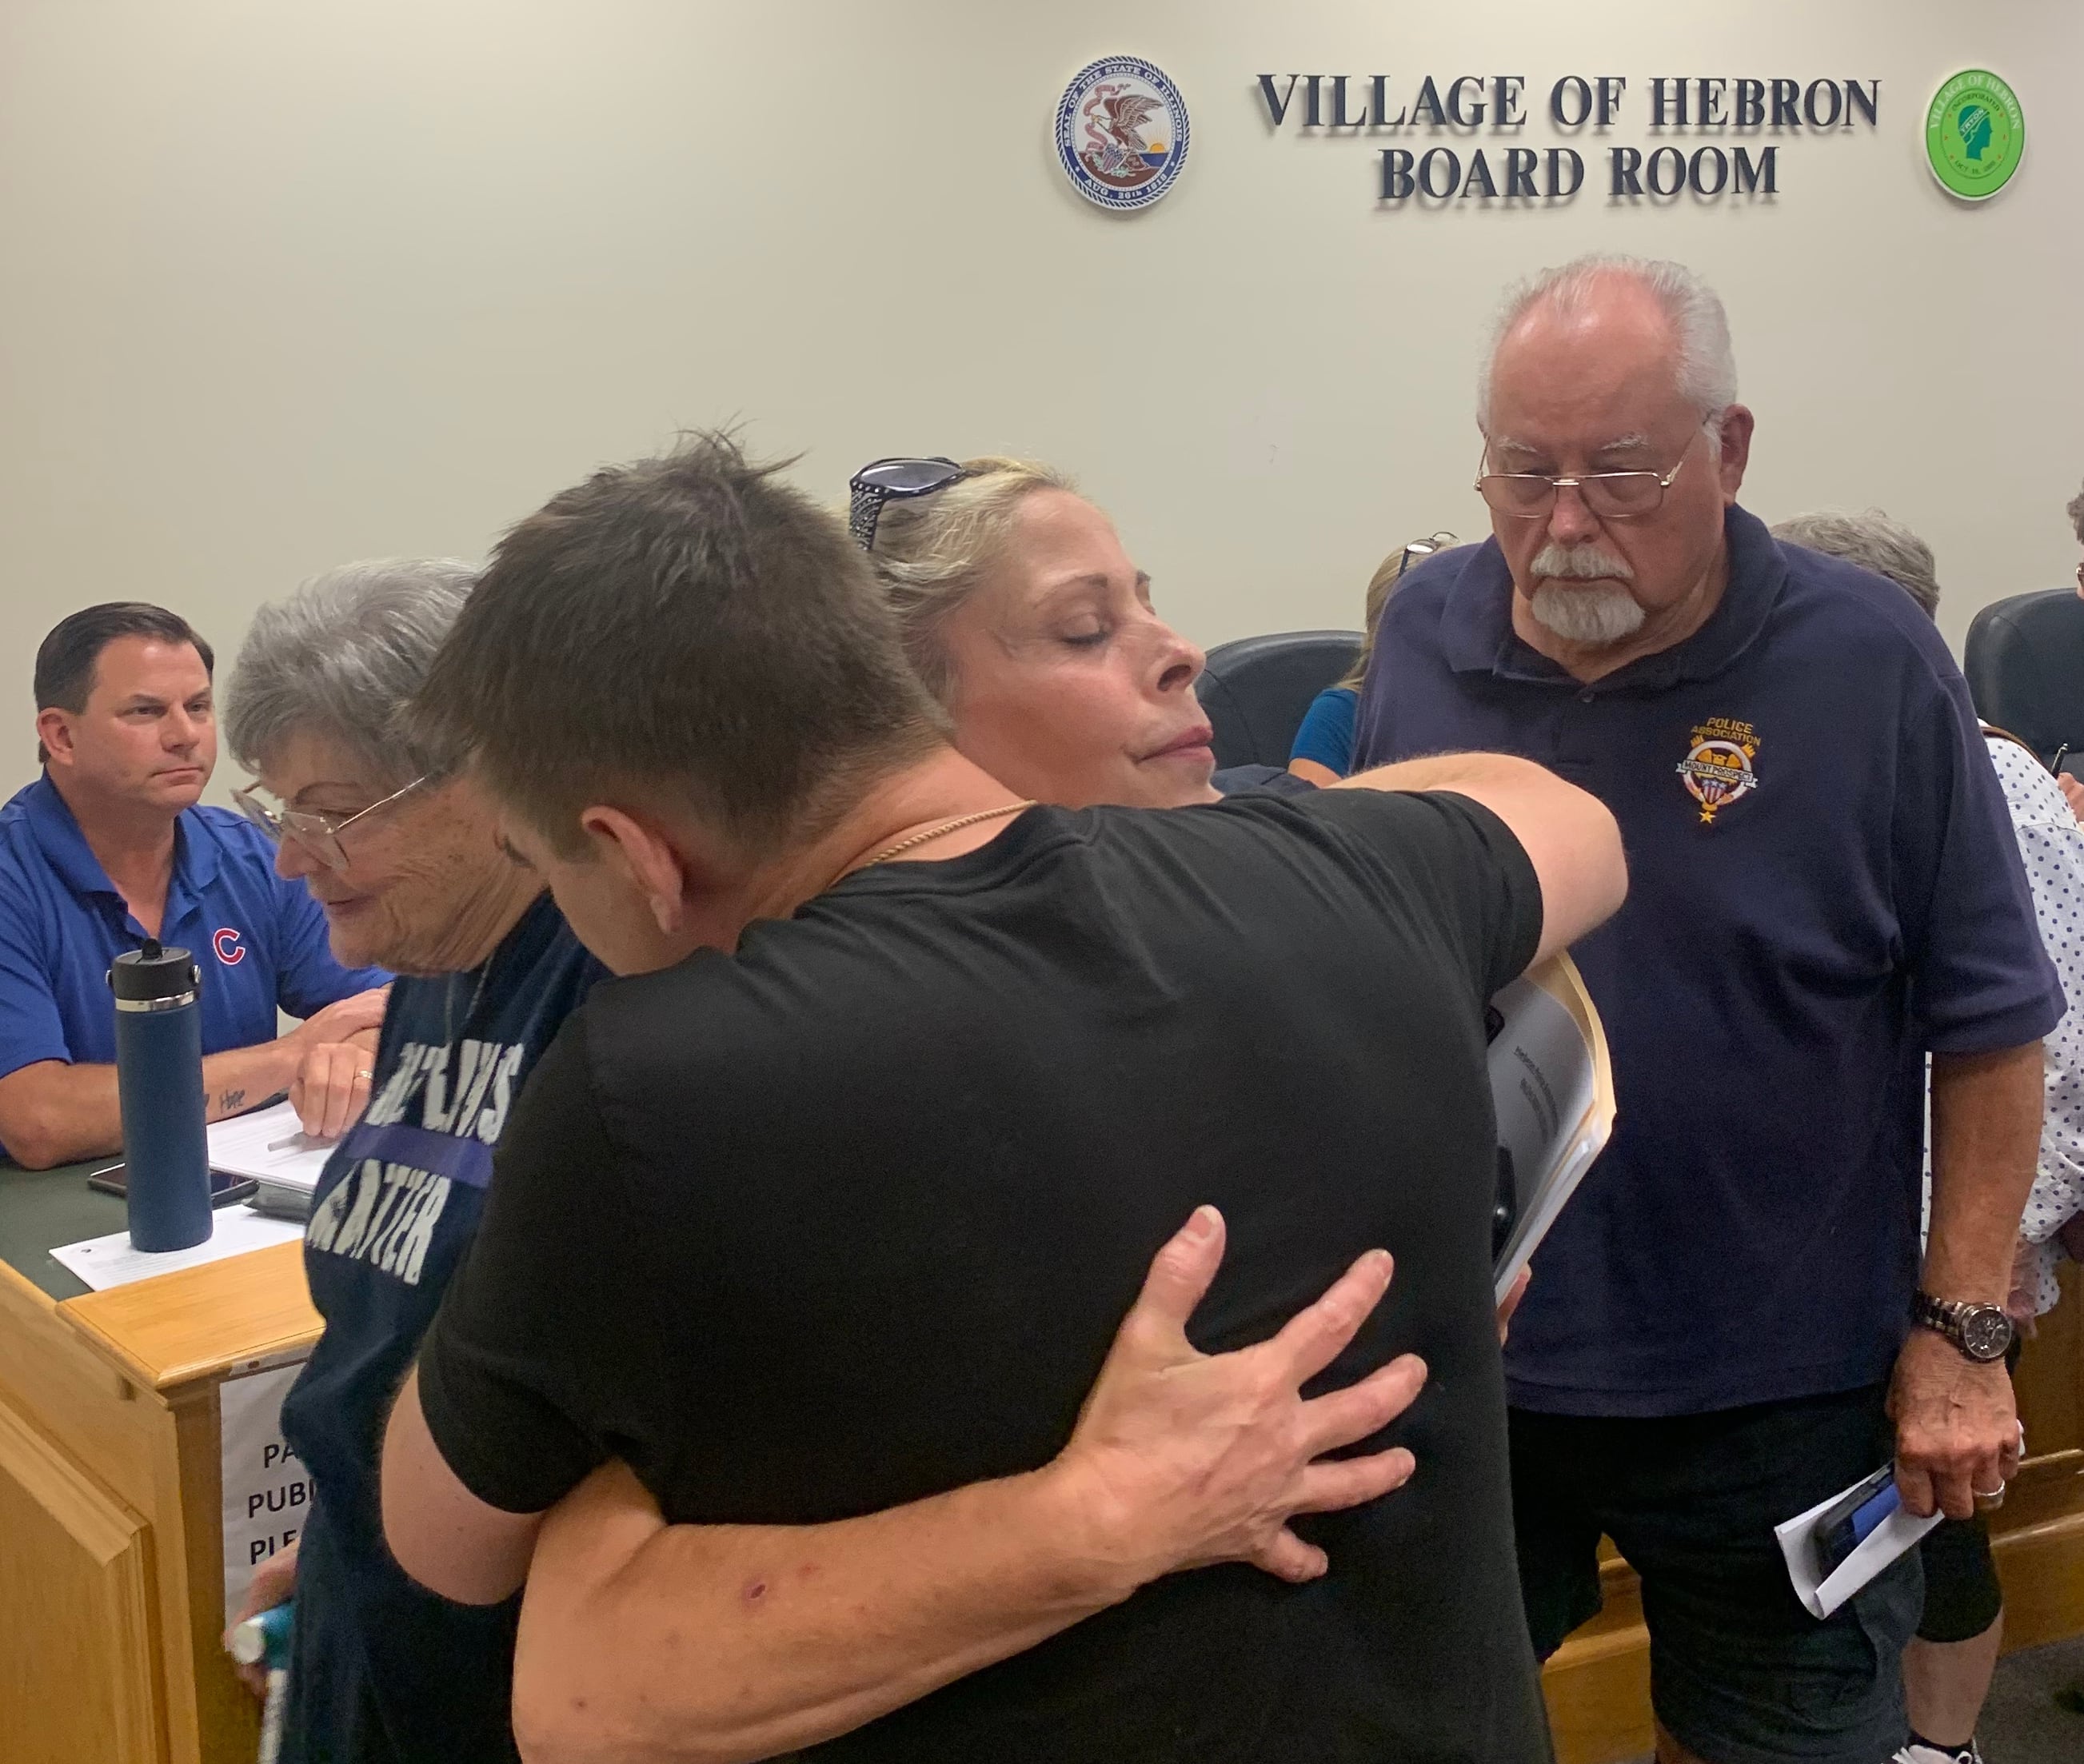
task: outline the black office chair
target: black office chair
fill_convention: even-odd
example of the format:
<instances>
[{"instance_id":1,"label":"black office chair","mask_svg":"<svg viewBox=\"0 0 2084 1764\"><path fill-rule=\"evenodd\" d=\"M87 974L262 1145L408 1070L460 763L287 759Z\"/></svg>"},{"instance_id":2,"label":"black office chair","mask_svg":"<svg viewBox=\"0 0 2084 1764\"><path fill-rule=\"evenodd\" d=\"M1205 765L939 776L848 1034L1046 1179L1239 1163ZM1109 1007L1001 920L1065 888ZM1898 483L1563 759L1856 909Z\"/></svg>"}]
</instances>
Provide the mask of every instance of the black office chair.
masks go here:
<instances>
[{"instance_id":1,"label":"black office chair","mask_svg":"<svg viewBox=\"0 0 2084 1764\"><path fill-rule=\"evenodd\" d=\"M1218 768L1259 764L1285 768L1298 725L1315 695L1344 676L1358 656L1362 636L1350 631L1315 631L1259 636L1222 645L1208 653L1206 670L1197 685L1200 699L1214 732L1214 747Z\"/></svg>"},{"instance_id":2,"label":"black office chair","mask_svg":"<svg viewBox=\"0 0 2084 1764\"><path fill-rule=\"evenodd\" d=\"M1969 627L1963 670L1978 713L1984 720L2018 736L2049 764L2065 746L2073 755L2084 754L2084 602L2071 590L2030 592L1995 602L1978 612Z\"/></svg>"}]
</instances>

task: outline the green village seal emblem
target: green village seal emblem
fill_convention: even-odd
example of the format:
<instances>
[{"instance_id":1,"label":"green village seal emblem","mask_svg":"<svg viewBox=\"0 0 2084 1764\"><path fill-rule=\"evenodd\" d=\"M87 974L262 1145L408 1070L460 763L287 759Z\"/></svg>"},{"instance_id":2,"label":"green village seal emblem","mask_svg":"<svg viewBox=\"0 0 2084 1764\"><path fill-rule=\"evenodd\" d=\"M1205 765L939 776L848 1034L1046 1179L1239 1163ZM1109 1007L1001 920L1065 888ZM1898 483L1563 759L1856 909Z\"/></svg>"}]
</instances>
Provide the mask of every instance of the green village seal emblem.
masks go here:
<instances>
[{"instance_id":1,"label":"green village seal emblem","mask_svg":"<svg viewBox=\"0 0 2084 1764\"><path fill-rule=\"evenodd\" d=\"M1997 194L2014 175L2024 154L2025 130L2020 100L2006 82L1987 70L1972 70L1958 74L1941 85L1927 112L1925 132L1928 161L1938 182L1952 194L1969 200L1983 200Z\"/></svg>"}]
</instances>

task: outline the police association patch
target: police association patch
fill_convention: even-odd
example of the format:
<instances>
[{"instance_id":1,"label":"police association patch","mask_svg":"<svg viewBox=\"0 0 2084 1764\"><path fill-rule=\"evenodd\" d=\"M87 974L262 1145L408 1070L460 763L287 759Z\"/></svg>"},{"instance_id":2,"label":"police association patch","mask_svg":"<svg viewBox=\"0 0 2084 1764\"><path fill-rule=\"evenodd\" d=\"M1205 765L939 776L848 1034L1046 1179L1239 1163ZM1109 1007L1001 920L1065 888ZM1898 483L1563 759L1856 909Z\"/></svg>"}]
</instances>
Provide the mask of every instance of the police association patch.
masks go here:
<instances>
[{"instance_id":1,"label":"police association patch","mask_svg":"<svg viewBox=\"0 0 2084 1764\"><path fill-rule=\"evenodd\" d=\"M1164 196L1180 176L1190 142L1188 111L1179 90L1161 70L1137 57L1116 56L1094 61L1075 74L1063 93L1056 115L1056 142L1060 163L1074 188L1087 200L1108 209L1125 211L1146 207Z\"/></svg>"},{"instance_id":2,"label":"police association patch","mask_svg":"<svg viewBox=\"0 0 2084 1764\"><path fill-rule=\"evenodd\" d=\"M1758 780L1753 763L1761 742L1751 724L1718 717L1692 729L1689 751L1676 768L1685 788L1701 806L1701 823L1713 825L1718 813L1756 788Z\"/></svg>"}]
</instances>

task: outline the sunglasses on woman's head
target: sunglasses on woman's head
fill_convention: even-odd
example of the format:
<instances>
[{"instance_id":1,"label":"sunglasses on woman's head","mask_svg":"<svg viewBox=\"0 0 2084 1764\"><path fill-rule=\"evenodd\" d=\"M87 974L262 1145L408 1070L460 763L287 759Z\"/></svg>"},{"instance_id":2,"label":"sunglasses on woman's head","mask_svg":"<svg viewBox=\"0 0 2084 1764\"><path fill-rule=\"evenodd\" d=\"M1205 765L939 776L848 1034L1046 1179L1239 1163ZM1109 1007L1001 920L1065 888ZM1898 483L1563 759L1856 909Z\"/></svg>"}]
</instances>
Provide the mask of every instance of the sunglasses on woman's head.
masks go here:
<instances>
[{"instance_id":1,"label":"sunglasses on woman's head","mask_svg":"<svg viewBox=\"0 0 2084 1764\"><path fill-rule=\"evenodd\" d=\"M1434 533L1426 539L1411 542L1402 549L1396 578L1398 582L1413 564L1442 548L1457 544L1456 535L1443 531Z\"/></svg>"},{"instance_id":2,"label":"sunglasses on woman's head","mask_svg":"<svg viewBox=\"0 0 2084 1764\"><path fill-rule=\"evenodd\" d=\"M941 456L918 458L896 457L879 459L861 468L850 480L849 533L864 551L871 551L883 508L888 501L913 498L935 493L970 475L959 462Z\"/></svg>"}]
</instances>

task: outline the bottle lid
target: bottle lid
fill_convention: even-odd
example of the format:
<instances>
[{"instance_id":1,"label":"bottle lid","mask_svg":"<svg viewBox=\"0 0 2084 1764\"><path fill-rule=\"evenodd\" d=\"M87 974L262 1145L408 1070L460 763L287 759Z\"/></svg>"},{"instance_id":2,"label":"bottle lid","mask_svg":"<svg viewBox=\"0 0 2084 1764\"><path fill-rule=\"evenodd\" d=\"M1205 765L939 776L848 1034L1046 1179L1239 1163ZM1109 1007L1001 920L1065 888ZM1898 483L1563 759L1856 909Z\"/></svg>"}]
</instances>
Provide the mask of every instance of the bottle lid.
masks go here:
<instances>
[{"instance_id":1,"label":"bottle lid","mask_svg":"<svg viewBox=\"0 0 2084 1764\"><path fill-rule=\"evenodd\" d=\"M117 1000L152 1003L193 995L199 984L199 974L187 949L163 946L155 939L148 937L140 950L116 955L109 971L109 981Z\"/></svg>"},{"instance_id":2,"label":"bottle lid","mask_svg":"<svg viewBox=\"0 0 2084 1764\"><path fill-rule=\"evenodd\" d=\"M245 1665L265 1665L273 1669L287 1666L295 1605L290 1601L266 1610L235 1626L230 1633L226 1649L236 1663Z\"/></svg>"}]
</instances>

